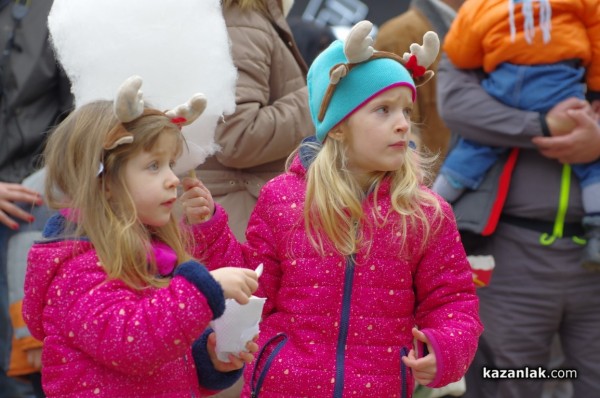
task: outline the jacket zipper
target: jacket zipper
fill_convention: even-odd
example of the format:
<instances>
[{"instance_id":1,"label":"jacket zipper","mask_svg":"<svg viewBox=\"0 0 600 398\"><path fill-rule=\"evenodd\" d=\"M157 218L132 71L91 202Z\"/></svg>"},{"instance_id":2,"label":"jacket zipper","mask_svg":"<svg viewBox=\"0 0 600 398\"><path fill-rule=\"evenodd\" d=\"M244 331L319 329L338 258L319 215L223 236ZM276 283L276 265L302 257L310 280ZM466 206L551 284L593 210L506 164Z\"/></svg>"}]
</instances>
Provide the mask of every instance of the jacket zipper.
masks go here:
<instances>
[{"instance_id":1,"label":"jacket zipper","mask_svg":"<svg viewBox=\"0 0 600 398\"><path fill-rule=\"evenodd\" d=\"M333 398L341 398L343 393L345 367L345 350L348 334L350 308L354 274L355 268L355 255L353 254L347 257L344 281L344 288L340 324L340 328L336 353L336 373Z\"/></svg>"},{"instance_id":2,"label":"jacket zipper","mask_svg":"<svg viewBox=\"0 0 600 398\"><path fill-rule=\"evenodd\" d=\"M408 355L408 349L404 347L400 349L400 356L401 378L400 382L401 386L401 392L400 397L403 398L407 398L408 396L408 381L407 374L408 370L406 366L402 361L402 357Z\"/></svg>"}]
</instances>

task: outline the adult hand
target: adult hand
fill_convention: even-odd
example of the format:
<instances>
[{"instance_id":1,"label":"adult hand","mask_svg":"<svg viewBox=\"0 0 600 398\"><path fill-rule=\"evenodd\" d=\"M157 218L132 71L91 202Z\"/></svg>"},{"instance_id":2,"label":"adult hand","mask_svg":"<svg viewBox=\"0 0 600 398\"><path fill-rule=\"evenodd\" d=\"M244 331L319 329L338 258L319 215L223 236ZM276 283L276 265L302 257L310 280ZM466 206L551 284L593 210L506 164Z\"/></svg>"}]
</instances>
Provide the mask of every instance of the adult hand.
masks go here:
<instances>
[{"instance_id":1,"label":"adult hand","mask_svg":"<svg viewBox=\"0 0 600 398\"><path fill-rule=\"evenodd\" d=\"M429 353L421 358L416 357L414 349L411 349L408 355L403 357L402 358L403 363L408 367L412 369L415 380L421 385L425 386L434 380L437 372L437 361L434 352L426 335L416 328L412 328L412 333L415 339L418 341L426 344L428 349Z\"/></svg>"},{"instance_id":2,"label":"adult hand","mask_svg":"<svg viewBox=\"0 0 600 398\"><path fill-rule=\"evenodd\" d=\"M531 140L538 148L542 155L549 158L556 159L562 163L586 163L594 161L600 158L600 127L594 115L590 112L588 108L576 108L564 110L565 115L570 118L575 123L575 127L570 134L553 137L535 137Z\"/></svg>"},{"instance_id":3,"label":"adult hand","mask_svg":"<svg viewBox=\"0 0 600 398\"><path fill-rule=\"evenodd\" d=\"M592 112L597 116L600 116L600 100L593 100L591 103Z\"/></svg>"},{"instance_id":4,"label":"adult hand","mask_svg":"<svg viewBox=\"0 0 600 398\"><path fill-rule=\"evenodd\" d=\"M14 230L18 229L19 225L15 220L15 218L27 222L32 222L34 219L32 215L14 204L20 202L33 205L42 205L42 196L37 192L25 187L20 184L0 182L0 223L1 223Z\"/></svg>"}]
</instances>

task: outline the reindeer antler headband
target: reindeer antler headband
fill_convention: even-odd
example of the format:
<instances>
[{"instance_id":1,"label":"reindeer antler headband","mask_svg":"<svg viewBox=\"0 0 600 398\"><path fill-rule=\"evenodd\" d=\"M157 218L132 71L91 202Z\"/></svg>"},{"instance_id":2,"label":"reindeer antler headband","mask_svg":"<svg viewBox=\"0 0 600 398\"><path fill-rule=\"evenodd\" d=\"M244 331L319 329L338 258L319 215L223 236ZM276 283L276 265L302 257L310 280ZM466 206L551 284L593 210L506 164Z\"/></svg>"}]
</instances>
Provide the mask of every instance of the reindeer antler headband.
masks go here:
<instances>
[{"instance_id":1,"label":"reindeer antler headband","mask_svg":"<svg viewBox=\"0 0 600 398\"><path fill-rule=\"evenodd\" d=\"M423 45L411 44L409 53L400 56L391 53L375 51L372 46L373 41L369 34L373 25L368 21L361 21L352 28L345 42L336 40L314 60L308 72L307 81L310 110L318 141L323 142L329 131L375 96L388 89L399 86L406 86L412 91L414 100L416 96L416 87L423 84L433 76L433 72L426 69L436 59L439 49L439 40L435 32L426 32Z\"/></svg>"},{"instance_id":2,"label":"reindeer antler headband","mask_svg":"<svg viewBox=\"0 0 600 398\"><path fill-rule=\"evenodd\" d=\"M118 120L122 123L127 123L136 119L142 115L144 110L144 103L141 88L143 79L139 76L131 76L119 87L116 98L114 102L114 112ZM197 93L188 102L166 112L165 115L170 118L172 122L180 127L191 124L202 114L206 107L207 101L203 94ZM134 136L124 128L115 129L107 136L103 146L104 150L110 150L115 148L120 145L134 142Z\"/></svg>"},{"instance_id":3,"label":"reindeer antler headband","mask_svg":"<svg viewBox=\"0 0 600 398\"><path fill-rule=\"evenodd\" d=\"M435 32L429 31L423 36L423 46L416 43L411 44L409 53L404 53L403 58L393 53L374 50L372 46L373 40L369 35L372 29L372 23L368 21L361 21L354 26L349 33L344 46L344 54L347 62L335 65L331 68L329 84L320 106L318 116L318 121L322 122L334 92L341 79L347 76L353 68L371 60L386 58L394 60L403 65L410 73L417 87L424 84L434 75L433 71L427 69L436 59L440 47L439 38Z\"/></svg>"}]
</instances>

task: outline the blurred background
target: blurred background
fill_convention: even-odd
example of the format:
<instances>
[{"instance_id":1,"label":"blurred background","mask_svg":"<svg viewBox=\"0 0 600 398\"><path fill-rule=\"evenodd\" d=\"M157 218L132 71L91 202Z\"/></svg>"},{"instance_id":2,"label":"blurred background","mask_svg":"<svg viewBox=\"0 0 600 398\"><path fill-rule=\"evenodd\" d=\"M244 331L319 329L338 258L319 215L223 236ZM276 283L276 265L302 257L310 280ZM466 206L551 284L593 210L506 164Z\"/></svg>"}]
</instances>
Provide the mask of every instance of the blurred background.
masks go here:
<instances>
[{"instance_id":1,"label":"blurred background","mask_svg":"<svg viewBox=\"0 0 600 398\"><path fill-rule=\"evenodd\" d=\"M374 35L377 31L377 27L393 17L405 11L408 7L410 0L337 0L295 0L289 16L299 18L308 21L312 21L320 25L329 25L333 28L334 32L339 38L343 38L348 28L355 23L366 18L374 24Z\"/></svg>"}]
</instances>

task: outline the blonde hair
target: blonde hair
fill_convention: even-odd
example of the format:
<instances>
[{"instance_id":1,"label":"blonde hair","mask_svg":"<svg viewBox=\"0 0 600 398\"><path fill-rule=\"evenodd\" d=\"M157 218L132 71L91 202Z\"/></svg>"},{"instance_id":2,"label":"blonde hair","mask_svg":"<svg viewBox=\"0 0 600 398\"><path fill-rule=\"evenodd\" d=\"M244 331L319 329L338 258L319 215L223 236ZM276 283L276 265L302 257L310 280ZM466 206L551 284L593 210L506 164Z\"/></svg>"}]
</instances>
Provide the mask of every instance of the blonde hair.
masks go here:
<instances>
[{"instance_id":1,"label":"blonde hair","mask_svg":"<svg viewBox=\"0 0 600 398\"><path fill-rule=\"evenodd\" d=\"M48 205L55 209L69 208L73 217L67 217L68 222L64 238L76 238L87 237L94 247L102 265L109 277L121 280L131 287L140 289L146 286L164 286L168 281L157 276L155 259L151 257L148 265L148 253L153 239L162 241L174 250L180 263L191 258L187 252L191 239L178 229L178 223L173 215L167 225L150 230L138 221L135 205L126 185L123 170L128 161L139 152L150 150L162 134L172 134L178 138L178 152L182 150L184 139L179 129L164 113L147 107L141 116L129 123L121 123L114 114L112 101L96 101L78 108L65 119L50 136L44 154L47 175L45 192ZM111 150L103 149L106 137L117 129L124 129L135 137L133 143L120 145ZM103 171L98 173L102 163ZM110 199L106 193L110 189Z\"/></svg>"},{"instance_id":2,"label":"blonde hair","mask_svg":"<svg viewBox=\"0 0 600 398\"><path fill-rule=\"evenodd\" d=\"M424 248L432 226L423 208L431 206L436 214L441 213L441 207L436 197L421 187L426 177L426 171L435 162L435 158L421 157L415 150L407 150L405 161L398 171L373 173L370 183L370 190L373 194L373 210L376 224L372 225L366 224L362 204L367 195L347 167L346 144L343 140L326 139L321 147L315 142L310 149L318 152L307 171L307 186L304 209L304 224L311 243L321 254L325 254L325 247L331 245L343 255L351 255L364 247L369 251L372 231L381 226L387 221L388 214L381 214L378 208L378 192L383 180L390 179L391 202L392 210L401 215L398 227L401 233L399 253L402 249L410 226L412 231L422 226L425 237L422 241L420 249Z\"/></svg>"},{"instance_id":3,"label":"blonde hair","mask_svg":"<svg viewBox=\"0 0 600 398\"><path fill-rule=\"evenodd\" d=\"M222 5L223 9L226 9L236 5L243 11L253 10L262 12L266 14L267 12L267 6L265 0L222 0Z\"/></svg>"}]
</instances>

